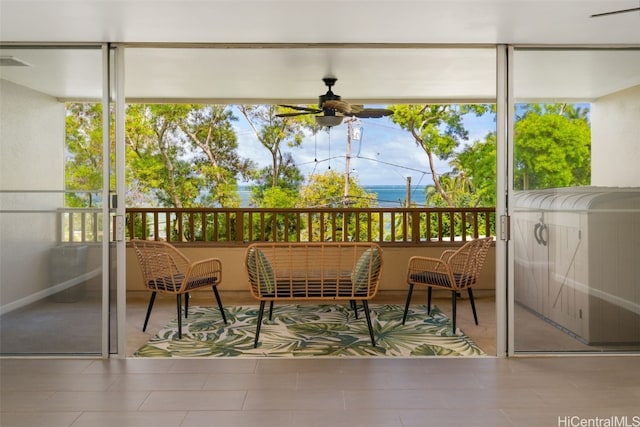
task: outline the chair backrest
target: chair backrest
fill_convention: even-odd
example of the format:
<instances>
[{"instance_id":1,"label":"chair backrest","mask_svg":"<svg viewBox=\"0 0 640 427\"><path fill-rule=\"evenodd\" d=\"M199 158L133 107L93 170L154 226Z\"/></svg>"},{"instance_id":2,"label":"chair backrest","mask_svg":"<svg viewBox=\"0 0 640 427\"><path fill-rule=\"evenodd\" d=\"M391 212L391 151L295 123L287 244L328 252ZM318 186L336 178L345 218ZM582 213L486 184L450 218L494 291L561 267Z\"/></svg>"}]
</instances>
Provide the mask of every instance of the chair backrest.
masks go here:
<instances>
[{"instance_id":1,"label":"chair backrest","mask_svg":"<svg viewBox=\"0 0 640 427\"><path fill-rule=\"evenodd\" d=\"M458 282L458 287L463 287L470 286L476 282L484 264L489 248L493 241L493 237L486 237L484 238L478 238L468 242L459 249L448 259L448 263Z\"/></svg>"},{"instance_id":2,"label":"chair backrest","mask_svg":"<svg viewBox=\"0 0 640 427\"><path fill-rule=\"evenodd\" d=\"M136 253L142 272L145 286L155 288L155 281L159 279L164 280L185 274L190 263L189 259L181 252L172 245L166 242L132 239L131 243Z\"/></svg>"},{"instance_id":3,"label":"chair backrest","mask_svg":"<svg viewBox=\"0 0 640 427\"><path fill-rule=\"evenodd\" d=\"M382 271L383 261L382 251L377 244L360 242L293 242L289 243L271 242L249 244L245 258L245 265L252 294L257 297L289 297L295 295L297 300L306 297L313 299L323 298L348 299L358 297L372 298L376 295Z\"/></svg>"}]
</instances>

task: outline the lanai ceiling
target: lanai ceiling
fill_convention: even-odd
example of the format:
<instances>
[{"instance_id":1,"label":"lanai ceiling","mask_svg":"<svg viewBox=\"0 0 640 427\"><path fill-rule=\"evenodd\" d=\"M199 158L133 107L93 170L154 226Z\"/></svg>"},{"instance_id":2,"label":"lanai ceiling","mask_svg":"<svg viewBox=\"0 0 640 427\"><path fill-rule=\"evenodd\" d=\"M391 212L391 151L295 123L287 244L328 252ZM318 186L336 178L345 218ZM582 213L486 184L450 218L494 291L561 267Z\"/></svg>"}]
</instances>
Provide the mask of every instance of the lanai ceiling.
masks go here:
<instances>
[{"instance_id":1,"label":"lanai ceiling","mask_svg":"<svg viewBox=\"0 0 640 427\"><path fill-rule=\"evenodd\" d=\"M326 89L320 79L328 74L339 78L334 91L350 101L380 103L395 101L484 100L495 98L495 44L574 46L640 47L640 11L591 19L591 14L640 6L639 0L323 0L272 1L264 0L0 0L0 41L6 45L0 54L24 60L30 67L0 67L0 77L63 98L95 97L101 89L93 76L100 71L95 52L74 50L61 55L59 51L31 50L7 44L114 42L126 44L126 92L128 99L178 99L249 102L260 101L314 103ZM577 98L590 99L640 83L640 52L625 50L605 53L588 50L538 51L525 55L515 66L522 85L515 90L524 98Z\"/></svg>"}]
</instances>

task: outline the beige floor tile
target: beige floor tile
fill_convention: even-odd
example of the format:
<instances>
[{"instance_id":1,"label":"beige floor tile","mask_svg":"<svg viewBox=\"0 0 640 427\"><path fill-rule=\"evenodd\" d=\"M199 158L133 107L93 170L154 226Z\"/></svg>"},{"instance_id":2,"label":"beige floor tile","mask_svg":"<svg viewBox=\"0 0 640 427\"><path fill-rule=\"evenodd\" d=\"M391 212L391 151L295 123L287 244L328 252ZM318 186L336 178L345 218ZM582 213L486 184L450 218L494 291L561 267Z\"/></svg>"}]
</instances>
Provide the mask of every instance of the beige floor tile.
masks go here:
<instances>
[{"instance_id":1,"label":"beige floor tile","mask_svg":"<svg viewBox=\"0 0 640 427\"><path fill-rule=\"evenodd\" d=\"M446 406L446 401L441 390L390 390L386 389L384 390L349 390L345 391L345 400L347 410L358 411L373 409L395 409L399 410L410 409L441 408Z\"/></svg>"},{"instance_id":2,"label":"beige floor tile","mask_svg":"<svg viewBox=\"0 0 640 427\"><path fill-rule=\"evenodd\" d=\"M59 390L74 391L105 391L118 379L112 376L101 374L85 374L81 375L75 374L36 374L8 374L3 376L0 385L1 391L27 391L36 389L40 391L55 391Z\"/></svg>"},{"instance_id":3,"label":"beige floor tile","mask_svg":"<svg viewBox=\"0 0 640 427\"><path fill-rule=\"evenodd\" d=\"M317 409L320 404L323 410L328 411L343 410L345 406L344 401L344 396L342 390L271 390L265 391L249 390L244 404L243 409L251 411L256 410L310 410Z\"/></svg>"},{"instance_id":4,"label":"beige floor tile","mask_svg":"<svg viewBox=\"0 0 640 427\"><path fill-rule=\"evenodd\" d=\"M330 372L325 372L299 373L298 389L305 390L316 389L314 390L329 389L352 390L365 389L387 389L391 375L387 373L380 373L376 372L364 373Z\"/></svg>"},{"instance_id":5,"label":"beige floor tile","mask_svg":"<svg viewBox=\"0 0 640 427\"><path fill-rule=\"evenodd\" d=\"M0 412L0 426L7 427L67 427L72 425L82 414L81 412Z\"/></svg>"},{"instance_id":6,"label":"beige floor tile","mask_svg":"<svg viewBox=\"0 0 640 427\"><path fill-rule=\"evenodd\" d=\"M55 391L36 391L38 388L34 388L29 391L4 391L0 392L0 408L2 412L22 412L26 411L41 412L45 412L39 403L49 400L55 393Z\"/></svg>"},{"instance_id":7,"label":"beige floor tile","mask_svg":"<svg viewBox=\"0 0 640 427\"><path fill-rule=\"evenodd\" d=\"M235 391L231 390L225 391L209 390L187 391L174 390L172 391L158 391L150 392L147 398L139 408L140 411L161 411L170 408L178 410L196 411L207 410L237 410L241 409L246 396L246 391Z\"/></svg>"},{"instance_id":8,"label":"beige floor tile","mask_svg":"<svg viewBox=\"0 0 640 427\"><path fill-rule=\"evenodd\" d=\"M295 390L298 383L298 373L278 373L274 374L264 373L214 373L207 376L203 389L208 390L261 390L284 389Z\"/></svg>"},{"instance_id":9,"label":"beige floor tile","mask_svg":"<svg viewBox=\"0 0 640 427\"><path fill-rule=\"evenodd\" d=\"M155 359L150 358L146 359L137 359L130 358L126 359L117 359L95 360L83 371L86 373L104 373L112 375L121 374L146 373L156 373L160 374L169 372L175 361L171 359L163 359L159 358Z\"/></svg>"},{"instance_id":10,"label":"beige floor tile","mask_svg":"<svg viewBox=\"0 0 640 427\"><path fill-rule=\"evenodd\" d=\"M72 427L141 427L145 426L160 427L182 427L184 420L187 415L186 411L160 411L148 412L126 411L111 411L109 412L102 411L98 412L85 412L73 423Z\"/></svg>"},{"instance_id":11,"label":"beige floor tile","mask_svg":"<svg viewBox=\"0 0 640 427\"><path fill-rule=\"evenodd\" d=\"M253 359L226 359L222 358L200 359L181 359L175 360L170 369L171 373L252 373L256 371L257 360Z\"/></svg>"},{"instance_id":12,"label":"beige floor tile","mask_svg":"<svg viewBox=\"0 0 640 427\"><path fill-rule=\"evenodd\" d=\"M170 373L164 373L160 375L148 373L138 374L121 375L109 389L109 391L148 391L171 390L201 390L207 379L206 375L199 373L180 374Z\"/></svg>"},{"instance_id":13,"label":"beige floor tile","mask_svg":"<svg viewBox=\"0 0 640 427\"><path fill-rule=\"evenodd\" d=\"M478 409L491 409L520 408L529 408L533 407L543 409L546 405L546 401L534 390L529 389L524 386L522 388L510 389L488 388L477 390L445 389L439 389L445 402L445 407L454 410L462 408L471 411Z\"/></svg>"},{"instance_id":14,"label":"beige floor tile","mask_svg":"<svg viewBox=\"0 0 640 427\"><path fill-rule=\"evenodd\" d=\"M94 411L127 410L132 411L137 410L142 403L148 396L149 392L114 392L104 391L100 392L92 391L56 391L46 392L22 391L20 392L4 392L0 395L2 406L2 411L32 411L36 412L59 411Z\"/></svg>"},{"instance_id":15,"label":"beige floor tile","mask_svg":"<svg viewBox=\"0 0 640 427\"><path fill-rule=\"evenodd\" d=\"M292 425L292 421L293 415L291 411L269 410L263 411L200 411L188 413L180 427L207 427L218 426L241 427L287 427Z\"/></svg>"},{"instance_id":16,"label":"beige floor tile","mask_svg":"<svg viewBox=\"0 0 640 427\"><path fill-rule=\"evenodd\" d=\"M441 427L480 426L503 427L511 427L515 425L511 421L504 412L498 409L481 409L475 408L471 410L466 410L464 402L460 401L457 408L451 409L408 410L401 411L400 415L403 427L419 427L434 426ZM556 424L549 424L550 427Z\"/></svg>"},{"instance_id":17,"label":"beige floor tile","mask_svg":"<svg viewBox=\"0 0 640 427\"><path fill-rule=\"evenodd\" d=\"M624 388L608 389L604 390L598 387L594 388L576 387L533 389L541 398L548 407L562 409L571 408L575 410L582 409L589 409L594 407L601 408L609 408L613 410L616 408L634 406L638 409L638 415L640 415L640 400L635 393L630 393Z\"/></svg>"},{"instance_id":18,"label":"beige floor tile","mask_svg":"<svg viewBox=\"0 0 640 427\"><path fill-rule=\"evenodd\" d=\"M13 375L18 374L50 374L73 373L77 374L83 372L92 365L93 360L69 359L43 358L0 358L0 373Z\"/></svg>"},{"instance_id":19,"label":"beige floor tile","mask_svg":"<svg viewBox=\"0 0 640 427\"><path fill-rule=\"evenodd\" d=\"M400 416L400 411L392 410L376 410L356 411L345 409L347 410L326 411L322 410L306 411L294 411L293 427L325 427L329 426L334 427L399 427L403 426Z\"/></svg>"}]
</instances>

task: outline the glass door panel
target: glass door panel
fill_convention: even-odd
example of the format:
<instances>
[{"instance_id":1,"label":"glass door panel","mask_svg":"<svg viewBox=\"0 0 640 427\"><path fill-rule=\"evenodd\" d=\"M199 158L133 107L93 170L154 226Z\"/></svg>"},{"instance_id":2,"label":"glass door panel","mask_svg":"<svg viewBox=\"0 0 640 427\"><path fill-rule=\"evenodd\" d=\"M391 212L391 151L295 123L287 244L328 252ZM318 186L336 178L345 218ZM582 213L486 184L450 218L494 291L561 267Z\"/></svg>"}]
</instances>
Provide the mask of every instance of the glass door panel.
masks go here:
<instances>
[{"instance_id":1,"label":"glass door panel","mask_svg":"<svg viewBox=\"0 0 640 427\"><path fill-rule=\"evenodd\" d=\"M103 59L101 46L75 48L3 47L0 52L3 61L0 68L0 350L3 355L74 354L102 354L103 269L102 242L109 232L103 228L103 144L102 129Z\"/></svg>"},{"instance_id":2,"label":"glass door panel","mask_svg":"<svg viewBox=\"0 0 640 427\"><path fill-rule=\"evenodd\" d=\"M515 352L638 352L640 347L640 266L636 258L640 252L640 176L637 171L640 158L640 49L599 50L581 49L515 49L513 72L513 178L510 201L514 255L514 283L513 342Z\"/></svg>"}]
</instances>

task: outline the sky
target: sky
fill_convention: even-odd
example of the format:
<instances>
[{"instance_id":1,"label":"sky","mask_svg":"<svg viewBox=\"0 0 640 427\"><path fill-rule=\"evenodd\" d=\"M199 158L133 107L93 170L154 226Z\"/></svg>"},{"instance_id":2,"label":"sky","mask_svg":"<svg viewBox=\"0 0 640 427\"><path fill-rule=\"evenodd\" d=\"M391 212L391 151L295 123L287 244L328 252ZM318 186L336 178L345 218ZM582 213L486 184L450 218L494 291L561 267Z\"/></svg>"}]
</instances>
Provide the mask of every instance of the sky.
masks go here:
<instances>
[{"instance_id":1,"label":"sky","mask_svg":"<svg viewBox=\"0 0 640 427\"><path fill-rule=\"evenodd\" d=\"M360 119L353 126L354 130L351 147L351 176L356 178L361 186L386 185L405 185L410 175L412 187L432 184L426 153L418 147L410 133L401 129L388 118ZM323 173L330 169L343 173L346 172L346 161L348 125L344 122L328 131L324 129L314 135L308 135L300 147L294 148L285 147L284 151L291 153L305 178L314 173ZM262 168L271 164L270 154L259 142L241 114L237 114L238 119L235 123L239 146L238 151L240 156L251 158ZM469 115L464 117L464 124L469 133L469 142L483 139L487 133L495 130L494 115L477 116ZM447 162L437 161L436 170L440 173L450 170Z\"/></svg>"}]
</instances>

